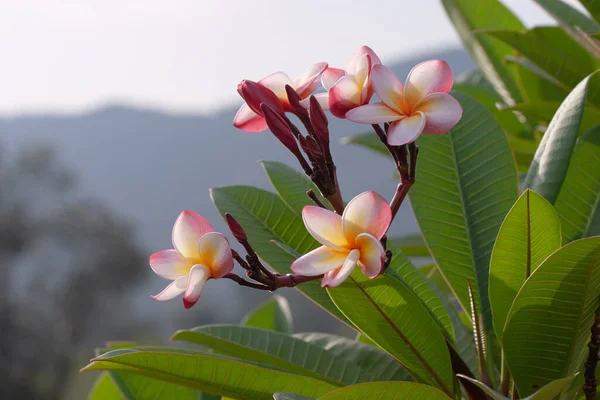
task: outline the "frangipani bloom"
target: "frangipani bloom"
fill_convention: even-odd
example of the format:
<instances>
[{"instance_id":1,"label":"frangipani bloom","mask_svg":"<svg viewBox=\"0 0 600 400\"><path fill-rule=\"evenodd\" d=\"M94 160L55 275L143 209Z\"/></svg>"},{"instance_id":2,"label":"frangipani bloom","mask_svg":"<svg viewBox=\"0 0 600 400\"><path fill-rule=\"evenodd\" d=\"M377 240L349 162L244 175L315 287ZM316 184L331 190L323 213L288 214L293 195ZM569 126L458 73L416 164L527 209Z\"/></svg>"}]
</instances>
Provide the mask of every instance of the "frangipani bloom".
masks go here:
<instances>
[{"instance_id":1,"label":"frangipani bloom","mask_svg":"<svg viewBox=\"0 0 600 400\"><path fill-rule=\"evenodd\" d=\"M174 249L160 251L150 256L150 266L157 275L173 281L160 294L151 297L159 301L166 301L184 293L183 301L185 308L190 308L199 300L205 283L212 278L220 278L232 271L234 264L231 250L228 240L222 234L214 232L213 228L207 220L193 211L183 211L176 220L172 233L172 240Z\"/></svg>"},{"instance_id":2,"label":"frangipani bloom","mask_svg":"<svg viewBox=\"0 0 600 400\"><path fill-rule=\"evenodd\" d=\"M344 281L352 272L357 264L366 277L373 279L381 273L384 265L385 251L380 241L386 232L392 220L391 210L385 199L375 192L369 191L358 195L347 204L342 216L326 209L314 206L305 206L302 213L305 226L309 232L322 246L295 260L291 267L294 273L310 276L325 274L320 284L324 287L335 287Z\"/></svg>"},{"instance_id":3,"label":"frangipani bloom","mask_svg":"<svg viewBox=\"0 0 600 400\"><path fill-rule=\"evenodd\" d=\"M462 117L462 109L458 101L448 94L452 87L453 81L451 69L445 61L439 60L431 60L419 64L412 69L408 76L404 86L389 68L382 65L374 66L371 75L371 79L374 90L381 102L365 105L346 112L346 118L354 122L371 124L390 123L387 139L389 145L401 145L413 142L421 133L430 134L443 134L452 129Z\"/></svg>"},{"instance_id":4,"label":"frangipani bloom","mask_svg":"<svg viewBox=\"0 0 600 400\"><path fill-rule=\"evenodd\" d=\"M303 99L308 98L311 93L321 86L321 75L329 65L323 61L312 65L300 76L293 80L286 74L282 72L276 72L258 81L259 85L270 90L280 101L282 106L285 111L292 111L285 88L286 85L290 85L298 94ZM260 109L260 104L249 105L245 102L239 110L234 118L234 126L242 130L250 132L261 132L267 129L267 125ZM238 85L238 92L240 90ZM240 87L244 82L243 80ZM241 93L242 97L245 96Z\"/></svg>"},{"instance_id":5,"label":"frangipani bloom","mask_svg":"<svg viewBox=\"0 0 600 400\"><path fill-rule=\"evenodd\" d=\"M334 68L329 68L323 73L322 80L323 86L328 92L328 107L333 115L339 118L345 118L345 114L350 110L354 108L368 103L373 94L373 90L370 81L370 75L373 67L381 64L381 61L371 48L363 45L354 55L348 63L345 70ZM325 110L327 105L322 101L324 95L316 95Z\"/></svg>"}]
</instances>

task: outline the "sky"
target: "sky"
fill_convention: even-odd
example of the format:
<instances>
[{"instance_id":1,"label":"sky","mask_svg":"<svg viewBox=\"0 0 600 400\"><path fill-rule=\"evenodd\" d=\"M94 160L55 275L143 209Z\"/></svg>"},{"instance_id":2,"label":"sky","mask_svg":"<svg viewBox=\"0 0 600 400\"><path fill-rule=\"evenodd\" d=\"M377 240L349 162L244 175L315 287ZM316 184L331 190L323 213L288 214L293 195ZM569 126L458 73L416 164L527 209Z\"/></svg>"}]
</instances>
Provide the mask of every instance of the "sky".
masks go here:
<instances>
[{"instance_id":1,"label":"sky","mask_svg":"<svg viewBox=\"0 0 600 400\"><path fill-rule=\"evenodd\" d=\"M240 102L235 90L238 82L245 78L257 80L275 71L285 71L291 76L299 75L313 62L326 61L333 66L343 67L350 56L363 44L373 48L385 62L392 62L403 57L459 46L460 42L439 0L371 0L362 2L331 0L77 0L0 0L0 115L9 116L36 112L78 113L111 103L129 104L178 112L208 113ZM548 24L552 20L531 0L504 0L505 4L518 14L527 25Z\"/></svg>"}]
</instances>

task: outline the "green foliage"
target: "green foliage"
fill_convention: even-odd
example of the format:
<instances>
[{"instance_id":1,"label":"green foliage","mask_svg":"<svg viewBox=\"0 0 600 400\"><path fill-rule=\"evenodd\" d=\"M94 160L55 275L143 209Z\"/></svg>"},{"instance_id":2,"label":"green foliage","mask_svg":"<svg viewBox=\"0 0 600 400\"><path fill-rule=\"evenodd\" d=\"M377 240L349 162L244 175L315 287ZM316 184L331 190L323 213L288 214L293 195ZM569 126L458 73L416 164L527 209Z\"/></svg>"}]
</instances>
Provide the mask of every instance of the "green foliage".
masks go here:
<instances>
[{"instance_id":1,"label":"green foliage","mask_svg":"<svg viewBox=\"0 0 600 400\"><path fill-rule=\"evenodd\" d=\"M318 398L320 400L363 400L369 398L375 398L381 400L393 400L397 399L410 400L420 400L424 399L433 400L446 400L451 398L435 388L421 384L409 382L379 382L375 383L359 384L338 389Z\"/></svg>"},{"instance_id":2,"label":"green foliage","mask_svg":"<svg viewBox=\"0 0 600 400\"><path fill-rule=\"evenodd\" d=\"M533 394L521 399L524 400L551 400L557 397L572 382L575 376L571 376L553 381L544 386ZM509 398L495 391L483 383L474 379L460 375L460 378L470 382L482 389L492 400L509 400Z\"/></svg>"},{"instance_id":3,"label":"green foliage","mask_svg":"<svg viewBox=\"0 0 600 400\"><path fill-rule=\"evenodd\" d=\"M283 297L275 294L271 299L263 303L244 317L241 323L242 325L287 333L293 333L293 319L288 301Z\"/></svg>"},{"instance_id":4,"label":"green foliage","mask_svg":"<svg viewBox=\"0 0 600 400\"><path fill-rule=\"evenodd\" d=\"M457 92L456 96L463 106L464 117L450 133L445 135L422 135L417 141L420 149L418 179L409 194L413 209L423 235L432 255L464 309L469 309L467 281L472 283L478 310L483 313L487 328L491 330L491 316L487 292L490 256L496 235L505 216L517 198L517 175L514 159L505 135L491 114L482 105L466 95Z\"/></svg>"},{"instance_id":5,"label":"green foliage","mask_svg":"<svg viewBox=\"0 0 600 400\"><path fill-rule=\"evenodd\" d=\"M88 400L122 400L123 396L113 381L108 372L102 372L98 377L91 390L88 396Z\"/></svg>"},{"instance_id":6,"label":"green foliage","mask_svg":"<svg viewBox=\"0 0 600 400\"><path fill-rule=\"evenodd\" d=\"M600 305L598 295L600 291L600 237L594 237L573 242L557 251L544 261L524 284L517 295L508 314L503 336L503 345L507 364L518 388L519 393L524 396L530 395L538 388L554 380L573 375L578 372L587 353L586 347L596 308Z\"/></svg>"},{"instance_id":7,"label":"green foliage","mask_svg":"<svg viewBox=\"0 0 600 400\"><path fill-rule=\"evenodd\" d=\"M561 246L561 230L558 215L550 203L541 196L530 190L526 190L515 204L506 217L499 231L492 254L490 264L490 274L489 295L493 316L495 332L501 339L503 330L510 307L515 297L525 281L547 257Z\"/></svg>"}]
</instances>

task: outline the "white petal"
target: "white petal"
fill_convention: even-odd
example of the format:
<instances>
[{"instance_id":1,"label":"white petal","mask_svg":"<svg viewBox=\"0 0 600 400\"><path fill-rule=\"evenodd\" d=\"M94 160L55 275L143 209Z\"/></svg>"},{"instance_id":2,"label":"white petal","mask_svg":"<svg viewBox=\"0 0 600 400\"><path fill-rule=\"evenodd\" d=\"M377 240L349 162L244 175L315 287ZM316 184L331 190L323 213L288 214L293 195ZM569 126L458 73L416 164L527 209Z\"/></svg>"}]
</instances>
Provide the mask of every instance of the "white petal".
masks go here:
<instances>
[{"instance_id":1,"label":"white petal","mask_svg":"<svg viewBox=\"0 0 600 400\"><path fill-rule=\"evenodd\" d=\"M305 98L311 93L318 88L321 84L321 75L328 66L328 64L324 62L320 62L312 65L299 77L294 81L294 87L301 98Z\"/></svg>"},{"instance_id":2,"label":"white petal","mask_svg":"<svg viewBox=\"0 0 600 400\"><path fill-rule=\"evenodd\" d=\"M186 210L181 213L174 224L172 235L172 241L175 249L185 258L195 258L199 256L197 245L200 237L206 233L214 231L213 228L207 220L198 214L192 211Z\"/></svg>"},{"instance_id":3,"label":"white petal","mask_svg":"<svg viewBox=\"0 0 600 400\"><path fill-rule=\"evenodd\" d=\"M154 300L161 301L166 301L172 299L176 297L185 291L188 284L188 279L189 279L188 275L182 277L177 279L168 285L163 291L156 295L151 296Z\"/></svg>"},{"instance_id":4,"label":"white petal","mask_svg":"<svg viewBox=\"0 0 600 400\"><path fill-rule=\"evenodd\" d=\"M447 93L451 90L453 83L453 78L451 70L448 64L442 60L429 60L416 65L410 72L406 81L404 97L405 103L409 106L414 105L426 96L430 94L440 92Z\"/></svg>"},{"instance_id":5,"label":"white petal","mask_svg":"<svg viewBox=\"0 0 600 400\"><path fill-rule=\"evenodd\" d=\"M357 85L353 78L349 76L344 76L337 81L337 82L331 89L329 92L329 101L328 99L330 113L339 118L344 118L347 111L360 105L361 105L361 88L357 86Z\"/></svg>"},{"instance_id":6,"label":"white petal","mask_svg":"<svg viewBox=\"0 0 600 400\"><path fill-rule=\"evenodd\" d=\"M269 89L281 100L287 101L287 94L285 88L286 85L294 86L291 80L288 75L282 72L276 72L262 79L258 83Z\"/></svg>"},{"instance_id":7,"label":"white petal","mask_svg":"<svg viewBox=\"0 0 600 400\"><path fill-rule=\"evenodd\" d=\"M194 265L190 271L188 284L184 294L183 301L185 308L191 308L199 299L202 293L203 288L205 284L211 275L209 268L203 265L198 264Z\"/></svg>"},{"instance_id":8,"label":"white petal","mask_svg":"<svg viewBox=\"0 0 600 400\"><path fill-rule=\"evenodd\" d=\"M422 112L416 112L414 115L392 123L389 128L387 138L388 144L395 146L398 146L414 142L423 131L426 122L426 118Z\"/></svg>"},{"instance_id":9,"label":"white petal","mask_svg":"<svg viewBox=\"0 0 600 400\"><path fill-rule=\"evenodd\" d=\"M295 273L310 276L317 276L338 268L342 266L349 253L348 251L340 252L335 251L325 246L322 246L300 257L293 262L290 268Z\"/></svg>"},{"instance_id":10,"label":"white petal","mask_svg":"<svg viewBox=\"0 0 600 400\"><path fill-rule=\"evenodd\" d=\"M267 125L264 117L255 113L245 102L235 115L233 123L234 127L244 131L256 133L265 131L267 129Z\"/></svg>"},{"instance_id":11,"label":"white petal","mask_svg":"<svg viewBox=\"0 0 600 400\"><path fill-rule=\"evenodd\" d=\"M183 257L175 249L168 249L152 254L149 259L149 263L153 271L158 275L166 279L174 280L182 276L187 275L191 266L188 260Z\"/></svg>"},{"instance_id":12,"label":"white petal","mask_svg":"<svg viewBox=\"0 0 600 400\"><path fill-rule=\"evenodd\" d=\"M329 95L326 91L325 93L319 93L312 95L316 98L323 110L328 110L329 106L328 102L329 100ZM300 103L304 108L309 109L310 107L310 97L300 101Z\"/></svg>"},{"instance_id":13,"label":"white petal","mask_svg":"<svg viewBox=\"0 0 600 400\"><path fill-rule=\"evenodd\" d=\"M323 73L321 78L322 80L322 84L325 90L330 90L341 77L345 75L345 71L341 69L328 67Z\"/></svg>"},{"instance_id":14,"label":"white petal","mask_svg":"<svg viewBox=\"0 0 600 400\"><path fill-rule=\"evenodd\" d=\"M360 251L355 249L350 252L342 267L335 270L327 273L323 278L321 282L321 287L335 287L342 283L348 276L350 276L356 265L359 259L360 255Z\"/></svg>"},{"instance_id":15,"label":"white petal","mask_svg":"<svg viewBox=\"0 0 600 400\"><path fill-rule=\"evenodd\" d=\"M381 102L378 103L368 104L349 110L345 115L348 120L358 123L373 124L396 121L404 118L404 115L400 114L396 111L390 108L385 104Z\"/></svg>"},{"instance_id":16,"label":"white petal","mask_svg":"<svg viewBox=\"0 0 600 400\"><path fill-rule=\"evenodd\" d=\"M377 65L382 63L379 58L372 49L367 46L362 46L353 56L349 61L346 68L346 73L352 75L356 74L358 64L359 64L360 60L364 55L368 54L371 59L371 66Z\"/></svg>"}]
</instances>

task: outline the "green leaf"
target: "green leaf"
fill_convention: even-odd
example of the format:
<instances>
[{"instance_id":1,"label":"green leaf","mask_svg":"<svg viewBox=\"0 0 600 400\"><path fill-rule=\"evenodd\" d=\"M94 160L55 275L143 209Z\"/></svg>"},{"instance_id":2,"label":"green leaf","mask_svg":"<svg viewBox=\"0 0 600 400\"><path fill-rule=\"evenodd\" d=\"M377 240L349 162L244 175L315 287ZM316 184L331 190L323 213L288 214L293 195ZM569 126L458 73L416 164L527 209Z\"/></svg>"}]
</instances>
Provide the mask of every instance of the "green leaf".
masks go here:
<instances>
[{"instance_id":1,"label":"green leaf","mask_svg":"<svg viewBox=\"0 0 600 400\"><path fill-rule=\"evenodd\" d=\"M373 132L368 132L350 136L346 136L339 141L343 144L353 144L361 146L371 150L377 153L385 156L390 157L389 153L385 146L381 142Z\"/></svg>"},{"instance_id":2,"label":"green leaf","mask_svg":"<svg viewBox=\"0 0 600 400\"><path fill-rule=\"evenodd\" d=\"M99 375L92 388L88 396L88 400L122 400L123 396L107 372L104 372Z\"/></svg>"},{"instance_id":3,"label":"green leaf","mask_svg":"<svg viewBox=\"0 0 600 400\"><path fill-rule=\"evenodd\" d=\"M600 67L600 61L593 56L561 29L557 27L539 27L526 31L502 30L481 32L481 35L496 38L511 46L516 50L554 78L569 88L574 88L580 81Z\"/></svg>"},{"instance_id":4,"label":"green leaf","mask_svg":"<svg viewBox=\"0 0 600 400\"><path fill-rule=\"evenodd\" d=\"M416 380L440 387L445 392L451 395L454 383L449 355L443 334L425 306L412 290L401 281L387 274L382 275L376 279L372 280L365 277L360 270L356 271L338 287L327 289L334 303L354 325L358 330L398 360L411 374Z\"/></svg>"},{"instance_id":5,"label":"green leaf","mask_svg":"<svg viewBox=\"0 0 600 400\"><path fill-rule=\"evenodd\" d=\"M530 103L523 103L510 107L504 108L502 112L518 111L519 112L529 119L536 121L547 126L555 115L560 106L561 102L545 101L540 102ZM579 133L585 132L600 123L600 111L598 108L590 106L585 106L580 128Z\"/></svg>"},{"instance_id":6,"label":"green leaf","mask_svg":"<svg viewBox=\"0 0 600 400\"><path fill-rule=\"evenodd\" d=\"M558 22L561 27L569 32L576 26L580 28L586 33L592 34L600 31L600 24L599 24L571 6L560 0L533 0L543 8Z\"/></svg>"},{"instance_id":7,"label":"green leaf","mask_svg":"<svg viewBox=\"0 0 600 400\"><path fill-rule=\"evenodd\" d=\"M455 93L464 110L464 117L450 133L443 135L422 135L417 141L419 148L419 169L416 182L409 193L411 203L422 233L431 253L445 278L465 310L469 310L468 280L472 283L478 310L482 312L487 329L491 332L492 326L488 295L489 260L496 235L505 216L517 199L517 172L513 156L505 135L491 114L480 104L465 94Z\"/></svg>"},{"instance_id":8,"label":"green leaf","mask_svg":"<svg viewBox=\"0 0 600 400\"><path fill-rule=\"evenodd\" d=\"M453 81L457 84L462 84L472 86L476 86L493 91L495 91L493 87L485 77L479 68L476 67L462 73Z\"/></svg>"},{"instance_id":9,"label":"green leaf","mask_svg":"<svg viewBox=\"0 0 600 400\"><path fill-rule=\"evenodd\" d=\"M429 257L430 255L429 251L422 237L418 232L413 234L408 234L400 236L390 237L388 239L388 243L400 249L406 256L411 257Z\"/></svg>"},{"instance_id":10,"label":"green leaf","mask_svg":"<svg viewBox=\"0 0 600 400\"><path fill-rule=\"evenodd\" d=\"M572 382L576 375L556 380L551 382L530 396L521 399L524 400L551 400L555 398ZM488 386L481 382L463 375L459 375L460 378L468 381L476 385L486 393L493 400L510 400L508 398L488 387Z\"/></svg>"},{"instance_id":11,"label":"green leaf","mask_svg":"<svg viewBox=\"0 0 600 400\"><path fill-rule=\"evenodd\" d=\"M518 166L518 170L525 173L528 169L533 159L535 153L537 149L537 144L535 141L528 139L513 136L509 136L508 141Z\"/></svg>"},{"instance_id":12,"label":"green leaf","mask_svg":"<svg viewBox=\"0 0 600 400\"><path fill-rule=\"evenodd\" d=\"M378 382L374 383L366 383L344 387L345 388L338 389L318 398L318 400L362 400L366 399L389 400L396 400L400 399L405 400L449 400L451 398L439 390L430 386L411 382Z\"/></svg>"},{"instance_id":13,"label":"green leaf","mask_svg":"<svg viewBox=\"0 0 600 400\"><path fill-rule=\"evenodd\" d=\"M543 101L561 101L565 98L569 91L565 85L549 75L544 71L524 57L511 57L506 60L512 68L523 97L523 101L527 103Z\"/></svg>"},{"instance_id":14,"label":"green leaf","mask_svg":"<svg viewBox=\"0 0 600 400\"><path fill-rule=\"evenodd\" d=\"M452 322L444 304L434 289L429 283L423 274L414 266L403 252L392 244L388 242L388 247L392 252L392 259L389 267L386 273L396 277L409 287L420 299L449 340L453 342L455 337Z\"/></svg>"},{"instance_id":15,"label":"green leaf","mask_svg":"<svg viewBox=\"0 0 600 400\"><path fill-rule=\"evenodd\" d=\"M503 347L509 369L521 396L531 395L536 389L554 380L575 374L581 367L587 353L586 345L589 340L589 331L594 319L594 312L600 304L598 296L600 292L600 237L594 237L573 242L555 252L543 262L525 283L517 295L509 312L503 335Z\"/></svg>"},{"instance_id":16,"label":"green leaf","mask_svg":"<svg viewBox=\"0 0 600 400\"><path fill-rule=\"evenodd\" d=\"M248 235L250 242L260 257L276 271L280 273L290 273L289 267L294 260L294 256L269 242L272 240L276 240L300 254L305 254L319 245L306 230L300 217L285 204L276 194L260 189L248 186L231 186L211 189L211 197L219 212L223 215L227 212L231 213L243 226ZM334 305L325 291L316 280L298 285L297 289L320 306L343 322L348 323L346 319Z\"/></svg>"},{"instance_id":17,"label":"green leaf","mask_svg":"<svg viewBox=\"0 0 600 400\"><path fill-rule=\"evenodd\" d=\"M315 399L311 398L304 396L294 394L290 393L275 393L272 397L276 400L313 400Z\"/></svg>"},{"instance_id":18,"label":"green leaf","mask_svg":"<svg viewBox=\"0 0 600 400\"><path fill-rule=\"evenodd\" d=\"M567 243L578 238L600 235L600 126L597 126L582 136L575 147L565 179L556 201L555 206L561 220L563 236L563 242Z\"/></svg>"},{"instance_id":19,"label":"green leaf","mask_svg":"<svg viewBox=\"0 0 600 400\"><path fill-rule=\"evenodd\" d=\"M293 323L291 311L288 301L284 297L277 295L273 295L273 297L260 305L245 316L241 323L243 325L286 333L293 333Z\"/></svg>"},{"instance_id":20,"label":"green leaf","mask_svg":"<svg viewBox=\"0 0 600 400\"><path fill-rule=\"evenodd\" d=\"M219 353L268 366L321 380L336 386L341 386L355 383L376 380L375 376L329 351L294 337L281 333L254 328L231 325L209 325L195 328L191 330L180 330L173 335L172 340L182 340L211 348Z\"/></svg>"},{"instance_id":21,"label":"green leaf","mask_svg":"<svg viewBox=\"0 0 600 400\"><path fill-rule=\"evenodd\" d=\"M288 373L213 355L199 353L191 354L181 352L151 351L142 351L129 349L111 351L94 359L83 371L98 370L106 370L136 374L153 379L157 379L184 386L197 390L201 390L236 399L270 400L274 392L290 392L314 397L322 395L334 389L335 386L313 378Z\"/></svg>"},{"instance_id":22,"label":"green leaf","mask_svg":"<svg viewBox=\"0 0 600 400\"><path fill-rule=\"evenodd\" d=\"M528 189L519 198L506 217L501 227L493 249L490 264L490 272L489 295L496 335L501 338L508 313L515 297L527 278L535 271L544 260L561 246L561 230L559 217L550 203L541 196Z\"/></svg>"},{"instance_id":23,"label":"green leaf","mask_svg":"<svg viewBox=\"0 0 600 400\"><path fill-rule=\"evenodd\" d=\"M600 21L600 3L596 0L580 0L580 1L587 10L596 21Z\"/></svg>"},{"instance_id":24,"label":"green leaf","mask_svg":"<svg viewBox=\"0 0 600 400\"><path fill-rule=\"evenodd\" d=\"M316 333L302 333L293 335L295 337L320 347L356 365L375 376L379 381L404 381L411 380L410 376L402 366L391 356L387 353L371 345L357 341L334 335L314 332Z\"/></svg>"},{"instance_id":25,"label":"green leaf","mask_svg":"<svg viewBox=\"0 0 600 400\"><path fill-rule=\"evenodd\" d=\"M475 31L485 29L505 29L524 30L524 26L515 15L500 2L496 0L479 0L476 8L471 0L442 0L443 5L449 17L462 40L465 47L478 64L482 73L493 86L498 94L503 98L505 103L511 105L521 101L521 96L517 85L511 72L505 64L505 57L513 53L512 47L488 37L475 34Z\"/></svg>"},{"instance_id":26,"label":"green leaf","mask_svg":"<svg viewBox=\"0 0 600 400\"><path fill-rule=\"evenodd\" d=\"M305 175L300 173L294 169L280 162L270 161L261 161L260 163L264 169L272 185L284 203L297 213L301 214L302 210L305 205L313 204L306 194L307 190L312 189L320 200L327 205L327 201L320 195L320 191L317 188Z\"/></svg>"},{"instance_id":27,"label":"green leaf","mask_svg":"<svg viewBox=\"0 0 600 400\"><path fill-rule=\"evenodd\" d=\"M576 86L563 102L555 114L539 145L525 179L524 185L543 196L553 204L556 199L566 174L570 158L577 139L584 110L588 89L588 85L595 73L587 77Z\"/></svg>"}]
</instances>

